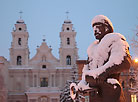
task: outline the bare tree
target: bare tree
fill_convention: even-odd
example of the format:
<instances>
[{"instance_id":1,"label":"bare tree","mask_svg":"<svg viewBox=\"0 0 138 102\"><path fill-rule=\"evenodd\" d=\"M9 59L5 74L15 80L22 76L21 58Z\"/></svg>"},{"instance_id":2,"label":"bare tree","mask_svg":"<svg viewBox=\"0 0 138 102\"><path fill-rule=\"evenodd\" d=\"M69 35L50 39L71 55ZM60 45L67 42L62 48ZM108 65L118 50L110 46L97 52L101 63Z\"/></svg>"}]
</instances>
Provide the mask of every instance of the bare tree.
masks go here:
<instances>
[{"instance_id":1,"label":"bare tree","mask_svg":"<svg viewBox=\"0 0 138 102\"><path fill-rule=\"evenodd\" d=\"M134 31L134 35L131 40L131 44L130 44L134 53L138 55L138 25L137 25L135 30Z\"/></svg>"}]
</instances>

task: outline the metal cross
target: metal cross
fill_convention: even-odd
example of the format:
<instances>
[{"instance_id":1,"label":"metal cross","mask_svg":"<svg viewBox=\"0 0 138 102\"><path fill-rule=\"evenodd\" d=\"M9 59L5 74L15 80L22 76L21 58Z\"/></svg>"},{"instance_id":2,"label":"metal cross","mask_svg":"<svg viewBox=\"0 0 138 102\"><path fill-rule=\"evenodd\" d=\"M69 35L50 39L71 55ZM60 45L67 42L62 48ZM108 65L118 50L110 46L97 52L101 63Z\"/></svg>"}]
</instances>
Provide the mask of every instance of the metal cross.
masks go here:
<instances>
[{"instance_id":1,"label":"metal cross","mask_svg":"<svg viewBox=\"0 0 138 102\"><path fill-rule=\"evenodd\" d=\"M43 40L45 43L46 38L45 40L45 35L43 35Z\"/></svg>"},{"instance_id":2,"label":"metal cross","mask_svg":"<svg viewBox=\"0 0 138 102\"><path fill-rule=\"evenodd\" d=\"M69 11L66 11L67 18L68 20L68 17Z\"/></svg>"},{"instance_id":3,"label":"metal cross","mask_svg":"<svg viewBox=\"0 0 138 102\"><path fill-rule=\"evenodd\" d=\"M20 11L19 14L20 12L20 19L22 19L22 13L24 12Z\"/></svg>"}]
</instances>

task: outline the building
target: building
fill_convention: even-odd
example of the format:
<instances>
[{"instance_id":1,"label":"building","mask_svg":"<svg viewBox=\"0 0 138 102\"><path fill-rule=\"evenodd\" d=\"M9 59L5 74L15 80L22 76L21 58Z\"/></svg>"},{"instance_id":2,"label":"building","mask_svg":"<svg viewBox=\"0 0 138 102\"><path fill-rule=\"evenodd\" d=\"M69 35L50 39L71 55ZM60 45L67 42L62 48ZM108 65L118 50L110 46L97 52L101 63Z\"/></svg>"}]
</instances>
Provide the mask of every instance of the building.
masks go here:
<instances>
[{"instance_id":1,"label":"building","mask_svg":"<svg viewBox=\"0 0 138 102\"><path fill-rule=\"evenodd\" d=\"M60 39L61 41L59 51L59 59L54 56L51 52L51 47L48 47L46 42L44 38L41 44L37 49L37 53L34 57L30 59L29 56L29 49L28 44L29 34L27 30L27 26L23 20L19 19L15 24L15 28L12 32L12 41L10 49L10 59L9 61L2 56L0 56L0 102L59 102L59 101L61 90L64 87L67 80L71 80L72 69L75 64L77 64L78 68L78 77L80 81L81 79L82 69L84 64L86 64L86 60L78 60L78 49L76 43L75 36L76 38L76 33L74 29L73 30L73 25L71 21L69 19L65 20L62 26L62 29L60 33ZM121 74L121 78L120 83L122 84L127 102L130 102L130 98L129 85L130 81L127 79L130 79L130 75L129 71ZM89 101L88 93L85 97L85 102L89 102Z\"/></svg>"},{"instance_id":2,"label":"building","mask_svg":"<svg viewBox=\"0 0 138 102\"><path fill-rule=\"evenodd\" d=\"M69 19L65 20L62 26L62 30L60 33L60 39L61 41L59 51L59 59L56 58L51 52L51 48L47 46L45 39L43 39L43 41L41 45L37 48L37 52L35 56L34 57L30 59L29 56L29 49L28 44L29 34L27 30L27 27L24 21L24 20L19 19L15 24L15 28L12 32L12 40L10 50L10 59L8 62L2 55L0 58L0 102L59 102L60 95L61 91L60 90L62 89L66 82L66 80L70 80L71 72L73 65L76 64L76 60L78 59L78 49L76 45L76 39L75 41L76 33L74 29L73 30L73 25L71 21Z\"/></svg>"}]
</instances>

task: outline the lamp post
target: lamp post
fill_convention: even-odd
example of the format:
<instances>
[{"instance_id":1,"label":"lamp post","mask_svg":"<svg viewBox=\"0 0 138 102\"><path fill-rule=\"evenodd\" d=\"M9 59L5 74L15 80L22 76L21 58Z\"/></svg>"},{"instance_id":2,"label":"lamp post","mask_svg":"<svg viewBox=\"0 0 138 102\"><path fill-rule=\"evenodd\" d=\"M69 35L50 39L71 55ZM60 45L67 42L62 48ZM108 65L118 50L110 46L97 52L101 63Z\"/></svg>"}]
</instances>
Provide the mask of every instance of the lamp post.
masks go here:
<instances>
[{"instance_id":1,"label":"lamp post","mask_svg":"<svg viewBox=\"0 0 138 102\"><path fill-rule=\"evenodd\" d=\"M131 75L130 82L130 86L131 98L131 102L137 102L137 98L138 88L137 77L137 73L138 75L136 68L138 68L138 58L135 58L133 61L133 66L130 71L130 77Z\"/></svg>"},{"instance_id":2,"label":"lamp post","mask_svg":"<svg viewBox=\"0 0 138 102\"><path fill-rule=\"evenodd\" d=\"M135 58L134 61L136 63L138 63L138 58Z\"/></svg>"}]
</instances>

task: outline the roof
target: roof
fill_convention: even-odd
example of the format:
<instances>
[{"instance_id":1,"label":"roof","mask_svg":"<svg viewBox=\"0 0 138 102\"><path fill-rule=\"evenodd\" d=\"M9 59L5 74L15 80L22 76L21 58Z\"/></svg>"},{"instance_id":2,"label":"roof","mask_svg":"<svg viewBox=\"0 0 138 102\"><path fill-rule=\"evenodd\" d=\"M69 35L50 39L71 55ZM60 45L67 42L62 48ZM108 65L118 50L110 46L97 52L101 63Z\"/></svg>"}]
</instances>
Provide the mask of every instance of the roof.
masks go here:
<instances>
[{"instance_id":1,"label":"roof","mask_svg":"<svg viewBox=\"0 0 138 102\"><path fill-rule=\"evenodd\" d=\"M20 19L15 22L18 23L24 24L24 20Z\"/></svg>"}]
</instances>

